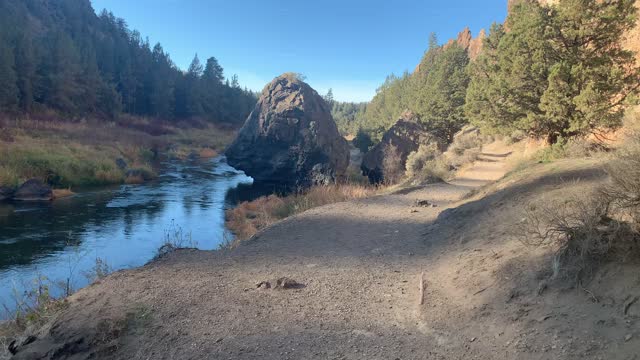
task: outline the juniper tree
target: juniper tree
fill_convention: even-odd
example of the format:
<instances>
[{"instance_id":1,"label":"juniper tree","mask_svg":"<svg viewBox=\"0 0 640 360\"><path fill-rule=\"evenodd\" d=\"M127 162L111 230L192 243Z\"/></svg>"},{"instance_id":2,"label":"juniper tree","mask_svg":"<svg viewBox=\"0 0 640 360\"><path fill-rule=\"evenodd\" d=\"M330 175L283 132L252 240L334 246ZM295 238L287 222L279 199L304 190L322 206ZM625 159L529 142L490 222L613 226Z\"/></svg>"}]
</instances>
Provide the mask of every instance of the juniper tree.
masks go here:
<instances>
[{"instance_id":1,"label":"juniper tree","mask_svg":"<svg viewBox=\"0 0 640 360\"><path fill-rule=\"evenodd\" d=\"M518 129L537 137L543 137L552 143L561 137L581 136L620 126L626 98L639 87L640 74L632 52L622 47L623 35L635 26L636 12L633 0L592 1L588 0L561 0L557 4L545 6L530 2L521 2L514 7L506 22L508 32L496 24L485 42L483 53L470 68L471 81L467 95L466 114L474 124L503 133Z\"/></svg>"}]
</instances>

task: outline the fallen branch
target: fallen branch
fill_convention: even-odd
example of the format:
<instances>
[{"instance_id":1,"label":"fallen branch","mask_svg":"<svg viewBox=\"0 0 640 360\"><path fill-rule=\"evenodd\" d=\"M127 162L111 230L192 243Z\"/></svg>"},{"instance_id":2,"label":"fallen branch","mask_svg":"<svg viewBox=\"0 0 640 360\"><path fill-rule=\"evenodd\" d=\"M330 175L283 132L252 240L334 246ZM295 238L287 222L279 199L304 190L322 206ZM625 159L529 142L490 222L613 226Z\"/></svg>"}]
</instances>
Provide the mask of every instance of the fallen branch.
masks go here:
<instances>
[{"instance_id":1,"label":"fallen branch","mask_svg":"<svg viewBox=\"0 0 640 360\"><path fill-rule=\"evenodd\" d=\"M423 305L424 303L424 272L421 272L419 279L419 305Z\"/></svg>"}]
</instances>

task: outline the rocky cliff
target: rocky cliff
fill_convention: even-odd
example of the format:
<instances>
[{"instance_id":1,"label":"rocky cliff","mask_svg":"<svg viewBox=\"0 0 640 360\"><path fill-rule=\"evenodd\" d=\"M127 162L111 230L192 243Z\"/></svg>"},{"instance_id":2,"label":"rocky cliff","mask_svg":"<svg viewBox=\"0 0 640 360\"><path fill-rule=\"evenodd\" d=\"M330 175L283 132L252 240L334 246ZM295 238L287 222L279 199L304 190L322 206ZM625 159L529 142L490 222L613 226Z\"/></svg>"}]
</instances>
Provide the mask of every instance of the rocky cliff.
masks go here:
<instances>
[{"instance_id":1,"label":"rocky cliff","mask_svg":"<svg viewBox=\"0 0 640 360\"><path fill-rule=\"evenodd\" d=\"M467 27L458 34L457 39L450 39L444 46L445 48L452 45L457 43L461 47L466 50L471 60L475 60L480 53L482 49L483 41L486 36L486 31L483 29L480 30L477 37L474 38L469 28ZM421 70L421 64L419 63L414 70L414 73L419 73Z\"/></svg>"}]
</instances>

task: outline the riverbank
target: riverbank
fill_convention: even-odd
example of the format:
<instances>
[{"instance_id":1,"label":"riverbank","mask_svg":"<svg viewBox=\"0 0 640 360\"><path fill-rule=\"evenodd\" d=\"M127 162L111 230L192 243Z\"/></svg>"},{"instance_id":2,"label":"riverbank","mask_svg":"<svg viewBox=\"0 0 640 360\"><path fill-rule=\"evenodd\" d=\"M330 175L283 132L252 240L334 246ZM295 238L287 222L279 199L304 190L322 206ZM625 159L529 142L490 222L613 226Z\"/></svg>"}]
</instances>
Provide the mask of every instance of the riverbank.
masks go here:
<instances>
[{"instance_id":1,"label":"riverbank","mask_svg":"<svg viewBox=\"0 0 640 360\"><path fill-rule=\"evenodd\" d=\"M74 358L144 359L203 358L291 359L304 358L418 358L537 359L632 358L640 349L640 333L636 332L640 311L637 291L638 261L602 263L589 282L575 284L575 279L553 278L554 246L531 247L522 242L520 228L533 204L547 204L576 194L583 197L594 187L607 182L602 158L568 159L529 162L511 172L514 149L498 144L484 146L478 160L447 183L418 186L382 195L318 207L280 221L231 250L217 251L178 250L141 268L117 272L69 297L66 308L49 319L23 347L26 337L19 338L16 359L40 359L52 351Z\"/></svg>"},{"instance_id":2,"label":"riverbank","mask_svg":"<svg viewBox=\"0 0 640 360\"><path fill-rule=\"evenodd\" d=\"M121 122L82 121L72 122L28 119L20 120L4 120L0 122L0 186L16 187L28 179L37 178L57 189L64 189L126 183L139 183L154 178L156 174L156 164L163 157L214 157L233 139L235 131L203 123L191 123L171 124L139 118L128 118Z\"/></svg>"},{"instance_id":3,"label":"riverbank","mask_svg":"<svg viewBox=\"0 0 640 360\"><path fill-rule=\"evenodd\" d=\"M249 239L260 231L277 222L310 209L325 205L373 196L379 189L373 185L351 184L336 184L325 186L315 186L299 193L281 196L275 194L261 197L257 199L240 203L236 207L226 211L225 216L227 228L235 235L234 240L228 243L227 247L232 248Z\"/></svg>"}]
</instances>

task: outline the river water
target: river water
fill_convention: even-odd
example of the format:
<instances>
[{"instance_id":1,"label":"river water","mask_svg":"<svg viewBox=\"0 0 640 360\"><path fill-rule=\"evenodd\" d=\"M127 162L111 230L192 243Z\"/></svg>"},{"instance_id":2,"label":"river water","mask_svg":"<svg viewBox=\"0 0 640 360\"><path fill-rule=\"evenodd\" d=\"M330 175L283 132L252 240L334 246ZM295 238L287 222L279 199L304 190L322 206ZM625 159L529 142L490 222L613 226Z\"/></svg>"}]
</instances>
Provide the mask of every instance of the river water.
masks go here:
<instances>
[{"instance_id":1,"label":"river water","mask_svg":"<svg viewBox=\"0 0 640 360\"><path fill-rule=\"evenodd\" d=\"M61 295L66 289L67 279L74 290L87 285L89 276L98 258L115 270L143 265L154 257L168 234L173 238L180 232L185 244L208 250L217 249L229 234L224 225L224 211L243 200L250 200L266 192L252 187L252 179L226 164L223 156L209 160L201 161L164 163L158 180L141 185L126 185L82 192L72 197L44 203L0 203L0 320L16 308L16 300L23 297L24 292L34 288L35 279L45 277L53 295Z\"/></svg>"}]
</instances>

